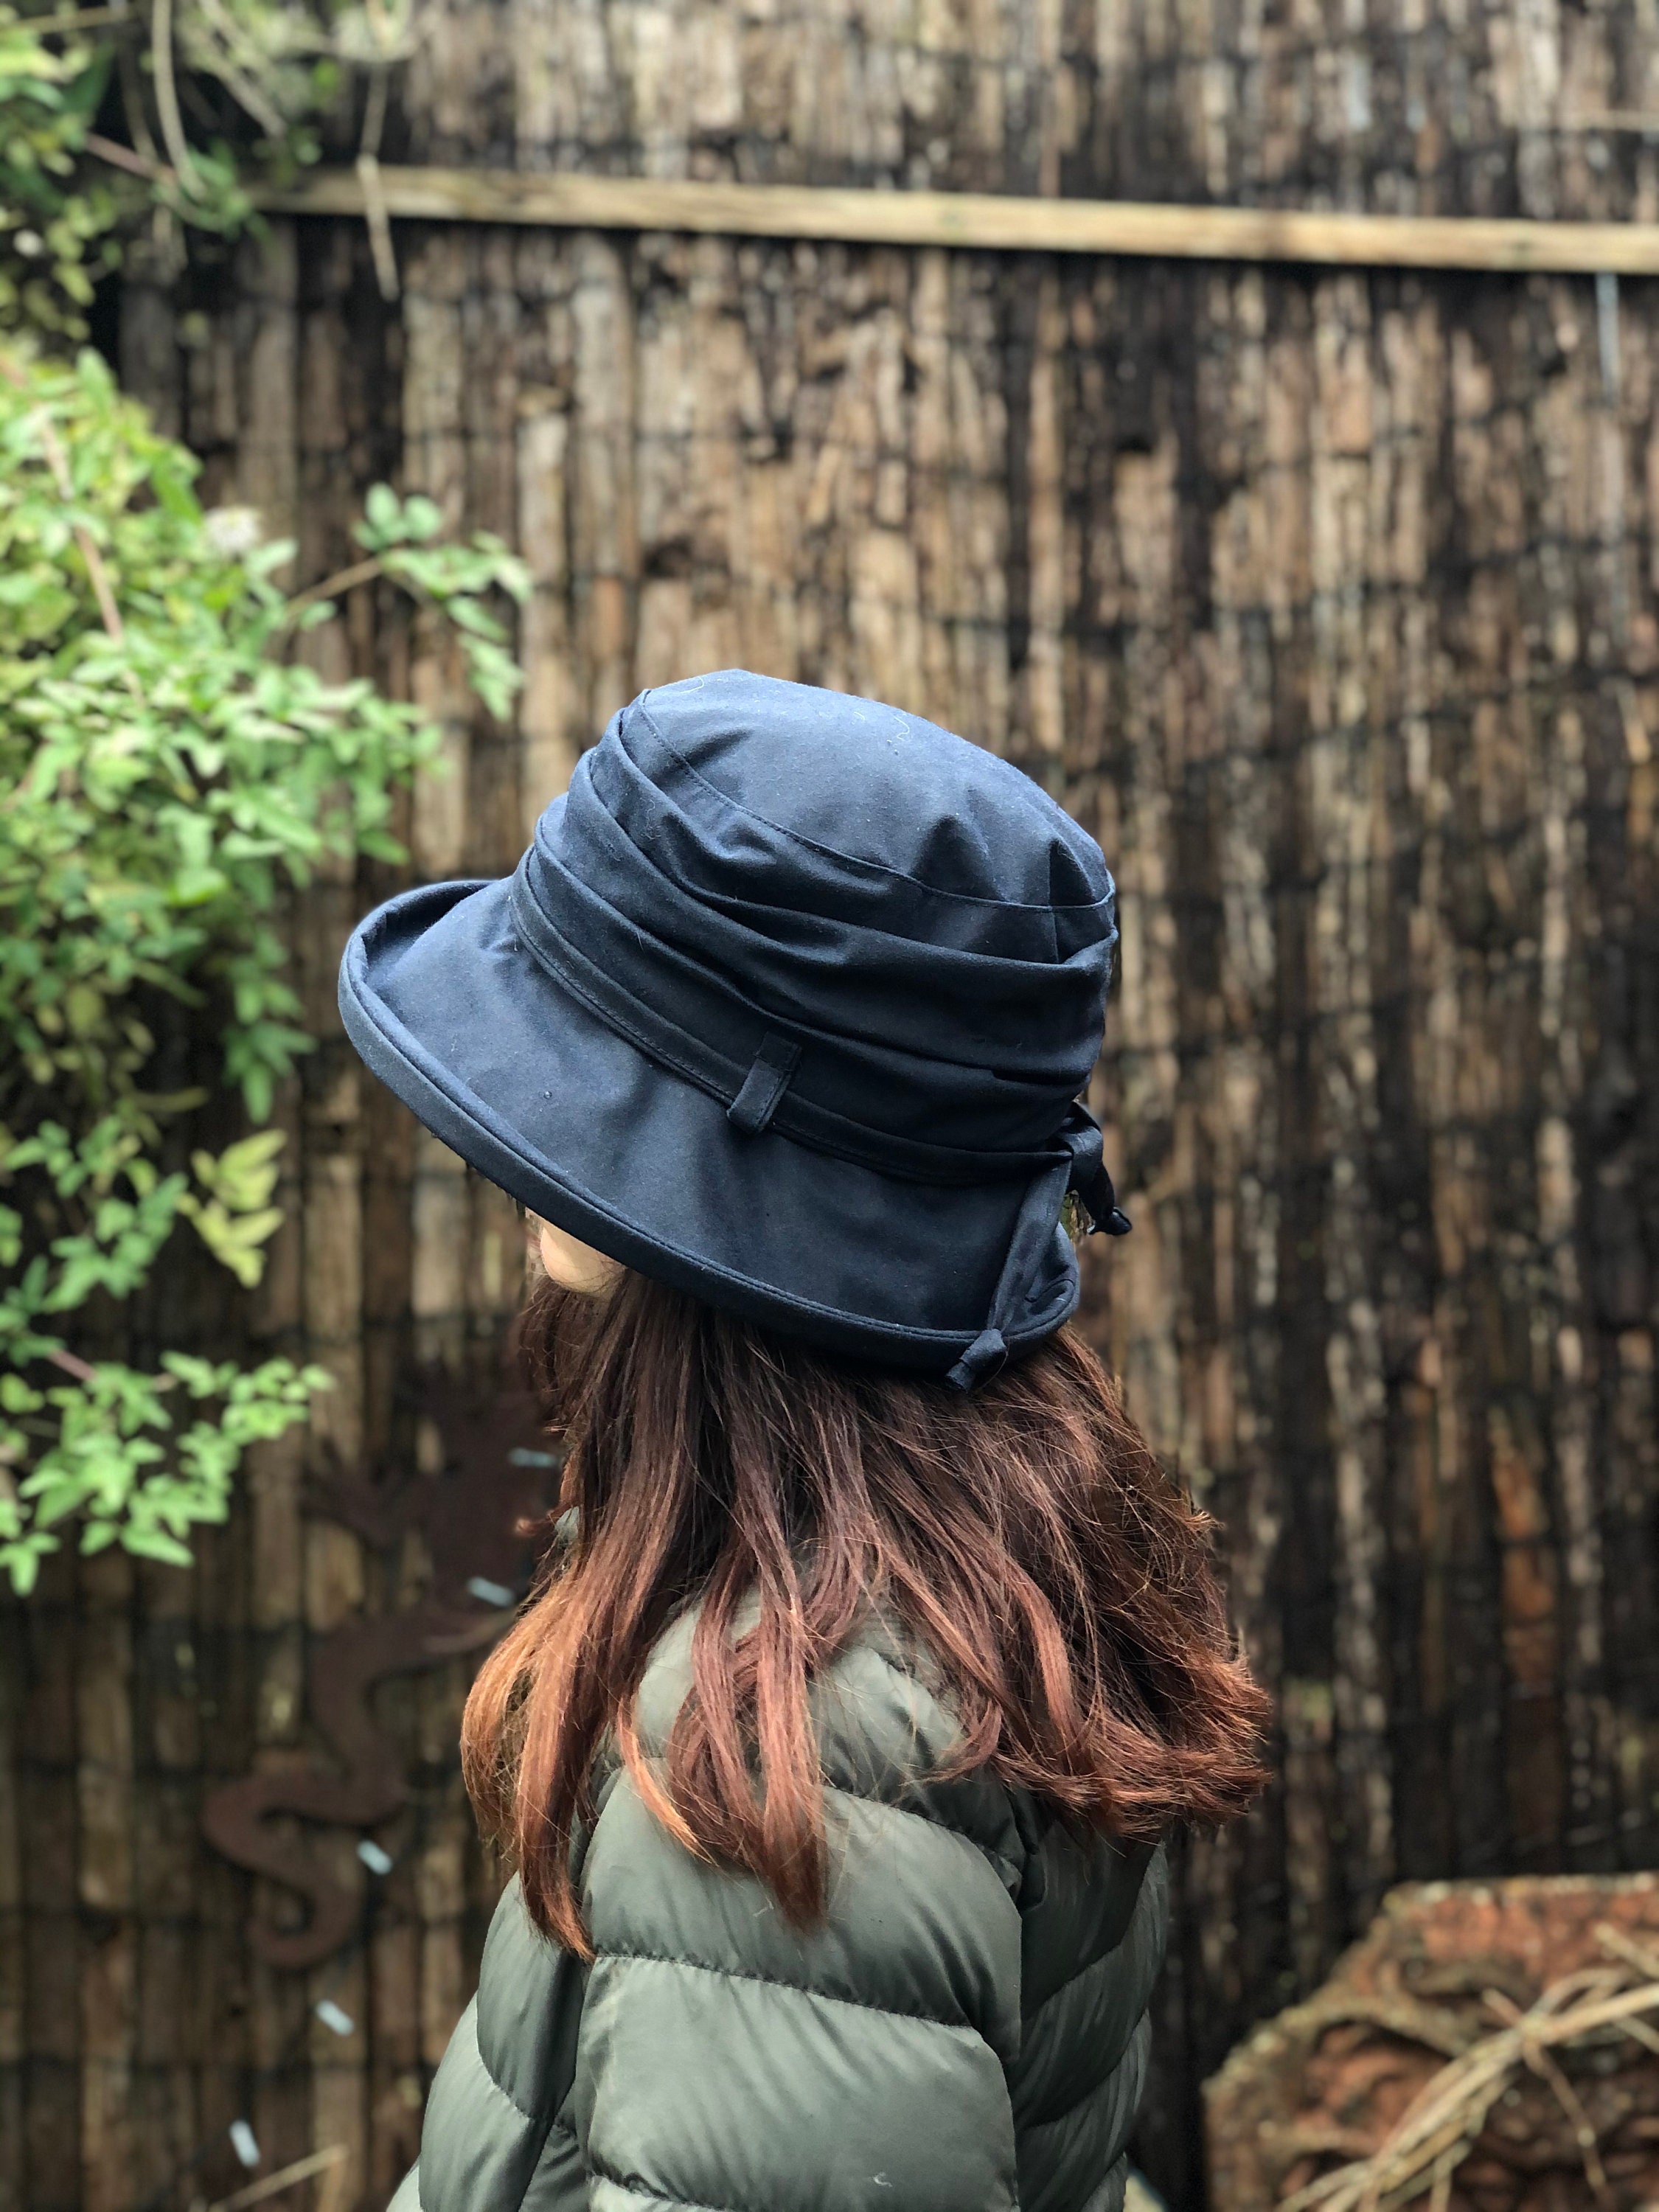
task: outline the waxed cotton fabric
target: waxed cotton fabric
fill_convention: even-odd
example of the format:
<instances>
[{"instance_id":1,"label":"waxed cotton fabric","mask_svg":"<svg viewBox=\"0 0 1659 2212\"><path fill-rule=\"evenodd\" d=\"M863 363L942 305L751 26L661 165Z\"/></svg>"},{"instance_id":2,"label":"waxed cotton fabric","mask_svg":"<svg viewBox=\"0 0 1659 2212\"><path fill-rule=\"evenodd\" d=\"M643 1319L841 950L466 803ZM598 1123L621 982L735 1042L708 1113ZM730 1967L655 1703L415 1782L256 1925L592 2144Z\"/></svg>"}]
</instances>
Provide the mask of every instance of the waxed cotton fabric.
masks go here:
<instances>
[{"instance_id":1,"label":"waxed cotton fabric","mask_svg":"<svg viewBox=\"0 0 1659 2212\"><path fill-rule=\"evenodd\" d=\"M829 1913L819 1927L791 1930L757 1881L696 1861L650 1814L625 1773L607 1769L579 1870L596 1957L590 1971L533 1930L514 1883L503 1895L487 1942L477 1995L453 2035L428 2100L419 2161L394 2202L394 2212L625 2212L660 2205L719 2212L1121 2212L1127 2145L1146 2072L1148 1998L1162 1958L1167 1899L1162 1853L1067 1838L1026 1798L980 1774L947 1784L928 1779L954 1741L954 1725L897 1641L874 1626L843 1653L812 1693L835 1856ZM641 1741L659 1752L690 1680L690 1620L662 1639L641 1693Z\"/></svg>"},{"instance_id":2,"label":"waxed cotton fabric","mask_svg":"<svg viewBox=\"0 0 1659 2212\"><path fill-rule=\"evenodd\" d=\"M1098 1054L1115 925L1114 886L1094 841L1018 770L929 723L878 703L730 670L647 692L621 711L546 813L511 878L418 887L375 910L353 935L341 969L340 1003L348 1031L368 1065L464 1158L540 1214L618 1260L707 1299L853 1354L948 1370L983 1336L969 1381L1055 1328L1076 1304L1077 1261L1059 1219L1066 1188L1078 1188L1097 1220L1118 1223L1096 1125L1076 1101Z\"/></svg>"}]
</instances>

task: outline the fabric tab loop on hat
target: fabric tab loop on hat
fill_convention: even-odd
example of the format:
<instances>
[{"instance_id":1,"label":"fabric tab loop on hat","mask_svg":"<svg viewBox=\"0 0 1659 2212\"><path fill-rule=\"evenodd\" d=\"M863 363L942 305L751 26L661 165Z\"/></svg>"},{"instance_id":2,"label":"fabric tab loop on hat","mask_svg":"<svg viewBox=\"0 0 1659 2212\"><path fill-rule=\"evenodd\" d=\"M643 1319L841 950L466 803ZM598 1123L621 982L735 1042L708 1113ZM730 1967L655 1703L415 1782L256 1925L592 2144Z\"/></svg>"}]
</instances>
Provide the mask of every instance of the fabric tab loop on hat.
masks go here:
<instances>
[{"instance_id":1,"label":"fabric tab loop on hat","mask_svg":"<svg viewBox=\"0 0 1659 2212\"><path fill-rule=\"evenodd\" d=\"M739 1091L726 1109L727 1120L744 1135L756 1135L767 1129L802 1056L799 1044L768 1031Z\"/></svg>"}]
</instances>

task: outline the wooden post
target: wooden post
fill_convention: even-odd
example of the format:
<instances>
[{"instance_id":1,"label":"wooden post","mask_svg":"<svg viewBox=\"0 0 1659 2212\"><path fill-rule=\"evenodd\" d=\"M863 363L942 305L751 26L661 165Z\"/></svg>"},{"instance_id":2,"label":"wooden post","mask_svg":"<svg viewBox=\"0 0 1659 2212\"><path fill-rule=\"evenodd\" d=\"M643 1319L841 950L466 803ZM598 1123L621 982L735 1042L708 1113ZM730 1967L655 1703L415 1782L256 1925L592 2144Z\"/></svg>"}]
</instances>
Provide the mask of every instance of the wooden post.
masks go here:
<instances>
[{"instance_id":1,"label":"wooden post","mask_svg":"<svg viewBox=\"0 0 1659 2212\"><path fill-rule=\"evenodd\" d=\"M1659 273L1659 224L1374 214L1074 199L960 191L890 191L417 167L380 170L385 207L392 217L430 222L658 231L894 246L1275 264L1547 272ZM261 206L289 216L363 216L364 186L354 170L316 173L290 188L262 192Z\"/></svg>"}]
</instances>

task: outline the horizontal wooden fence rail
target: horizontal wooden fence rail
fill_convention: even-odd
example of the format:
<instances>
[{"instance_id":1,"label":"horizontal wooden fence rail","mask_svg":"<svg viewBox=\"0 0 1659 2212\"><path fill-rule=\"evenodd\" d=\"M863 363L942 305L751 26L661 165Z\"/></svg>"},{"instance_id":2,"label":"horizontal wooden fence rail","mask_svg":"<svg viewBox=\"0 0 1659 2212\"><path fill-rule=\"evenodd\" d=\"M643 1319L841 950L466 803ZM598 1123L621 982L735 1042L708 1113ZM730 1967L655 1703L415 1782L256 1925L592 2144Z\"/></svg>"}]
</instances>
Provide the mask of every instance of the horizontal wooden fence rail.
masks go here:
<instances>
[{"instance_id":1,"label":"horizontal wooden fence rail","mask_svg":"<svg viewBox=\"0 0 1659 2212\"><path fill-rule=\"evenodd\" d=\"M347 216L552 227L674 231L878 244L1256 262L1627 275L1659 275L1659 223L1618 223L1273 210L931 191L778 185L387 166L366 180L355 170L322 171L289 189L260 196L265 211L295 216Z\"/></svg>"}]
</instances>

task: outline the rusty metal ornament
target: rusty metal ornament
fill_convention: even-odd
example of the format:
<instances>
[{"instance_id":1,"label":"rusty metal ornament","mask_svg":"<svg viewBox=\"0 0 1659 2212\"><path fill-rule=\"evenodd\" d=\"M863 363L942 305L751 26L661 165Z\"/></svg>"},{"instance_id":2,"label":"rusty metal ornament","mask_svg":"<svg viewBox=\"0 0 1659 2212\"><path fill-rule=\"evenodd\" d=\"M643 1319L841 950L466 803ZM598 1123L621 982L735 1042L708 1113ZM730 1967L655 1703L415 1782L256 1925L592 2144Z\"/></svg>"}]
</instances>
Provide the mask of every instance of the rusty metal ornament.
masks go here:
<instances>
[{"instance_id":1,"label":"rusty metal ornament","mask_svg":"<svg viewBox=\"0 0 1659 2212\"><path fill-rule=\"evenodd\" d=\"M256 1916L248 1924L250 1946L270 1966L298 1971L315 1966L350 1942L362 1915L362 1899L329 1875L283 1814L313 1824L366 1829L391 1818L407 1801L410 1789L396 1750L375 1721L368 1701L374 1685L390 1676L423 1670L498 1639L528 1578L529 1530L554 1503L558 1462L531 1392L514 1383L485 1399L443 1370L420 1378L419 1409L434 1421L443 1445L441 1470L396 1483L342 1469L315 1486L316 1507L380 1549L418 1528L432 1560L432 1583L417 1601L390 1613L349 1621L316 1641L307 1669L307 1713L341 1771L316 1768L254 1772L212 1791L204 1803L200 1826L210 1844L234 1863L301 1893L310 1906L305 1927L288 1932Z\"/></svg>"}]
</instances>

